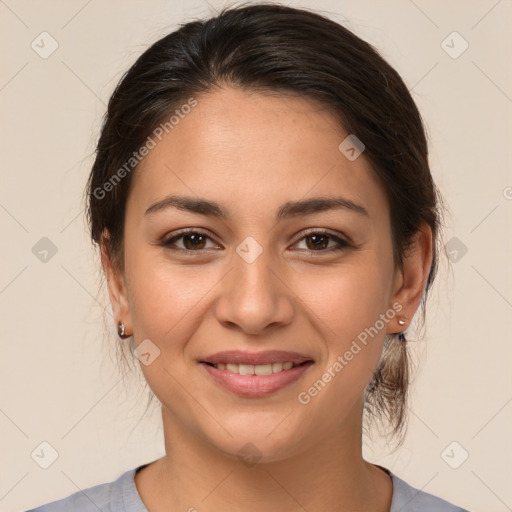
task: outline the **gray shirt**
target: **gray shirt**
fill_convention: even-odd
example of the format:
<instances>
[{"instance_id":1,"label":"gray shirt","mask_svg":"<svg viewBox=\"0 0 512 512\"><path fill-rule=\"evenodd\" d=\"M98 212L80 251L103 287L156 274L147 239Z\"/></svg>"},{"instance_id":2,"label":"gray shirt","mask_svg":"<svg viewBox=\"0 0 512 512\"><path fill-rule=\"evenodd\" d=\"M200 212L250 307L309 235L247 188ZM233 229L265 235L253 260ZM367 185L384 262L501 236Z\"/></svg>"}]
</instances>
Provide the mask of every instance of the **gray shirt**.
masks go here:
<instances>
[{"instance_id":1,"label":"gray shirt","mask_svg":"<svg viewBox=\"0 0 512 512\"><path fill-rule=\"evenodd\" d=\"M135 485L134 474L148 464L145 464L125 472L118 479L113 482L101 484L77 492L67 497L33 509L26 512L62 512L66 511L81 512L148 512L139 495ZM469 512L437 497L414 488L385 468L378 466L391 476L393 485L393 491L390 512Z\"/></svg>"}]
</instances>

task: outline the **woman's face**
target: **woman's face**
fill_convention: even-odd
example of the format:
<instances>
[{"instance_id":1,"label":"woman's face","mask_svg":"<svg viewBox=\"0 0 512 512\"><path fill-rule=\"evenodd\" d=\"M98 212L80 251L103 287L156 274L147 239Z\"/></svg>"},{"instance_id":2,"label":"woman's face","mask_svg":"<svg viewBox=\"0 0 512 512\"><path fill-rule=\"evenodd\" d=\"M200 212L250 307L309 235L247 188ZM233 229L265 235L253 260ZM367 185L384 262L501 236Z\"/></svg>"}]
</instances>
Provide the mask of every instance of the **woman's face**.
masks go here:
<instances>
[{"instance_id":1,"label":"woman's face","mask_svg":"<svg viewBox=\"0 0 512 512\"><path fill-rule=\"evenodd\" d=\"M195 98L199 102L148 154L135 173L126 209L124 257L125 269L109 284L117 320L123 320L129 333L133 331L146 380L163 407L164 427L235 456L251 449L268 461L281 459L306 450L322 440L359 435L364 391L377 365L386 333L402 330L396 323L397 299L403 276L394 270L389 212L386 195L374 176L364 155L338 149L346 136L328 111L305 99L224 89ZM172 206L171 195L184 198L180 207ZM338 200L337 206L323 204L313 199ZM193 232L180 237L184 228Z\"/></svg>"}]
</instances>

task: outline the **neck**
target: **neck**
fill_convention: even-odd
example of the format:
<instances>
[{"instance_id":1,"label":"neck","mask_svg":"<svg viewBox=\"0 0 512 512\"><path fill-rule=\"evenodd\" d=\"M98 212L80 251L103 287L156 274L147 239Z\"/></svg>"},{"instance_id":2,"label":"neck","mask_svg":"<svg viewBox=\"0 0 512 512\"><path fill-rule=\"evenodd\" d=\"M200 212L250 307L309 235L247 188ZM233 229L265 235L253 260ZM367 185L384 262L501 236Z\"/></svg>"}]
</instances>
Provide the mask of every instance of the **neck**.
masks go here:
<instances>
[{"instance_id":1,"label":"neck","mask_svg":"<svg viewBox=\"0 0 512 512\"><path fill-rule=\"evenodd\" d=\"M392 484L389 475L362 459L361 415L354 415L356 425L338 430L336 434L311 445L312 446L283 460L267 463L244 459L222 452L189 430L180 427L166 408L162 409L166 455L137 473L135 482L142 499L149 511L161 509L164 505L167 509L206 512L222 510L226 512L243 511L279 510L285 512L304 510L327 510L341 512L351 510L379 512L389 512L392 494Z\"/></svg>"}]
</instances>

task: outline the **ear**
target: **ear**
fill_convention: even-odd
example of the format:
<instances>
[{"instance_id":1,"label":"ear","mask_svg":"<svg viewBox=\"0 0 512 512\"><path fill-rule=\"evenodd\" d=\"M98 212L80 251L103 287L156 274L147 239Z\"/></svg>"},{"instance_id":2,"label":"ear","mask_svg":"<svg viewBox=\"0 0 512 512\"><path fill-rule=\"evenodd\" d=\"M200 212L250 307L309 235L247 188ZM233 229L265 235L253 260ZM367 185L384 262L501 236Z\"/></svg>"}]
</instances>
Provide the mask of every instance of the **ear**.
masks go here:
<instances>
[{"instance_id":1,"label":"ear","mask_svg":"<svg viewBox=\"0 0 512 512\"><path fill-rule=\"evenodd\" d=\"M131 335L133 332L127 290L125 280L124 271L118 268L112 257L108 231L102 234L100 243L101 261L103 271L107 280L109 295L112 307L116 331L119 322L122 321L126 329L126 334Z\"/></svg>"},{"instance_id":2,"label":"ear","mask_svg":"<svg viewBox=\"0 0 512 512\"><path fill-rule=\"evenodd\" d=\"M387 330L388 334L398 333L403 331L408 328L414 315L420 304L426 285L432 262L432 247L433 241L431 228L427 224L423 224L416 234L404 257L403 265L401 269L397 269L395 275L393 296L391 303L397 303L401 304L402 308L392 321L388 323ZM398 318L406 321L405 325L398 325Z\"/></svg>"}]
</instances>

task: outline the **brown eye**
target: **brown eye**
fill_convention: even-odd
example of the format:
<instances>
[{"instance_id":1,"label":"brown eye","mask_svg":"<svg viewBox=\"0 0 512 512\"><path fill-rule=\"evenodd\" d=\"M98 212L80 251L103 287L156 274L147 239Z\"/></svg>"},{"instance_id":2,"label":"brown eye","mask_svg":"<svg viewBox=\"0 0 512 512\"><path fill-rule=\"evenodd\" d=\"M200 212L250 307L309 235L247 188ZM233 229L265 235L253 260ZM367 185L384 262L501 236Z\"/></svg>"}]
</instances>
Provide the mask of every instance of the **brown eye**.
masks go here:
<instances>
[{"instance_id":1,"label":"brown eye","mask_svg":"<svg viewBox=\"0 0 512 512\"><path fill-rule=\"evenodd\" d=\"M197 233L193 233L191 234L183 235L182 238L183 238L184 246L187 250L203 249L205 244L206 238L204 235Z\"/></svg>"},{"instance_id":2,"label":"brown eye","mask_svg":"<svg viewBox=\"0 0 512 512\"><path fill-rule=\"evenodd\" d=\"M326 249L328 246L330 237L325 235L309 235L305 237L306 240L312 242L310 243L306 242L306 246L311 250L320 249Z\"/></svg>"},{"instance_id":3,"label":"brown eye","mask_svg":"<svg viewBox=\"0 0 512 512\"><path fill-rule=\"evenodd\" d=\"M177 235L162 242L162 245L172 249L196 252L206 249L207 241L212 239L208 235L199 231L188 231ZM181 239L182 247L178 244Z\"/></svg>"},{"instance_id":4,"label":"brown eye","mask_svg":"<svg viewBox=\"0 0 512 512\"><path fill-rule=\"evenodd\" d=\"M298 243L305 241L305 246L304 250L311 253L327 253L341 250L350 246L350 244L341 238L328 232L317 231L306 234ZM189 252L199 252L213 247L207 247L208 241L212 241L211 237L200 231L187 231L176 235L160 243L165 247L174 250Z\"/></svg>"},{"instance_id":5,"label":"brown eye","mask_svg":"<svg viewBox=\"0 0 512 512\"><path fill-rule=\"evenodd\" d=\"M350 244L341 238L331 233L320 231L311 232L304 236L298 243L305 241L305 250L311 252L321 252L326 253L343 249L350 246Z\"/></svg>"}]
</instances>

